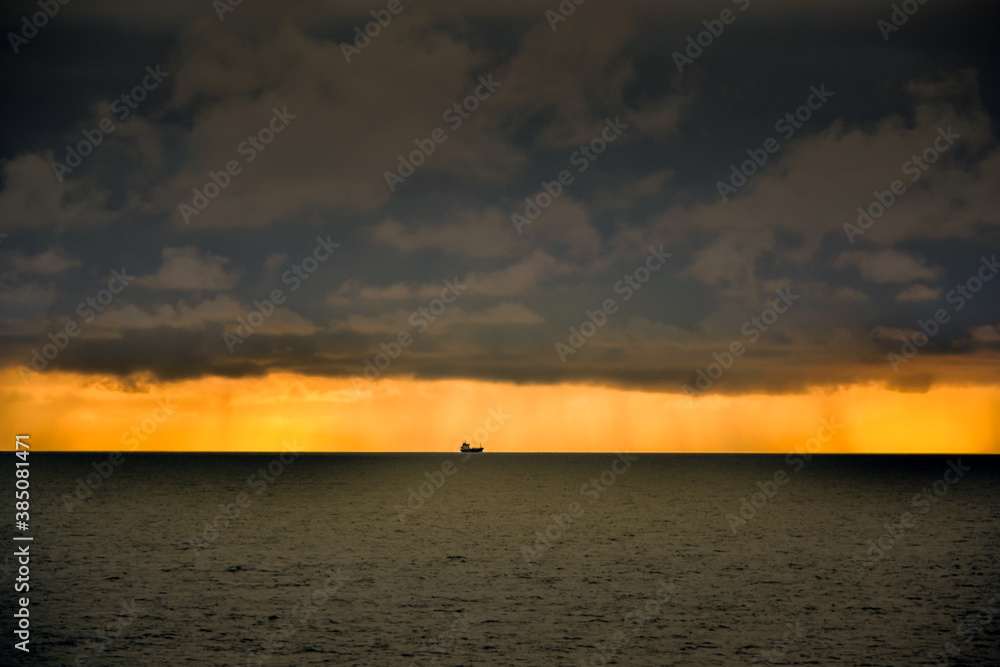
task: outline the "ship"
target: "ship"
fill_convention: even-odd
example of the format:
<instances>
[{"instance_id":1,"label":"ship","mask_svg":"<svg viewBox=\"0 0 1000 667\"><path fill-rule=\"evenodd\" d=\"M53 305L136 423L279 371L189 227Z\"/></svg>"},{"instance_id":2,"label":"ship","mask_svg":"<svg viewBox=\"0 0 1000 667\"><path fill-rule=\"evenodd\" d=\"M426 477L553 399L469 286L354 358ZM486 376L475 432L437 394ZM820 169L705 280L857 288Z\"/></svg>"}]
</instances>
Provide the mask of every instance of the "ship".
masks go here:
<instances>
[{"instance_id":1,"label":"ship","mask_svg":"<svg viewBox=\"0 0 1000 667\"><path fill-rule=\"evenodd\" d=\"M460 451L463 453L479 453L483 451L483 447L471 447L467 442L463 442Z\"/></svg>"}]
</instances>

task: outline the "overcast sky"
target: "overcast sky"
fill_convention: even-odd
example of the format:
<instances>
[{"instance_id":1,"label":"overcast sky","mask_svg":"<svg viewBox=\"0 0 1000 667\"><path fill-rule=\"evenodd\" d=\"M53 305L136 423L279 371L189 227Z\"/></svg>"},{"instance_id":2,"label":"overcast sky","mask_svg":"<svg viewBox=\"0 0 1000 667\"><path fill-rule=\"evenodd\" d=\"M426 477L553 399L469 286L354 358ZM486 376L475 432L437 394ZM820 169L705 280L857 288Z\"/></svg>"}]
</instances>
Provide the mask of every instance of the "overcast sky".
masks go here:
<instances>
[{"instance_id":1,"label":"overcast sky","mask_svg":"<svg viewBox=\"0 0 1000 667\"><path fill-rule=\"evenodd\" d=\"M995 384L1000 337L1000 280L987 282L970 299L948 295L1000 251L1000 165L995 124L999 109L993 3L929 1L896 27L889 2L586 2L557 20L558 3L508 2L469 8L462 2L401 1L394 16L384 3L244 2L226 12L208 0L168 3L161 8L74 0L34 31L22 21L40 10L34 3L4 3L0 141L0 348L0 365L24 366L70 322L80 331L45 369L170 379L257 375L280 371L335 377L358 375L391 341L412 340L382 376L591 383L680 391L737 341L746 350L709 392L780 392L869 381L920 391L937 382ZM941 308L948 320L913 359L893 367L888 356ZM565 170L572 179L531 224L515 217ZM248 338L237 323L277 289L284 302ZM899 179L893 204L864 231L848 227ZM570 333L611 298L615 308L577 350ZM128 284L98 311L84 304L107 287L115 269ZM435 149L405 179L388 176L421 145ZM368 41L354 41L374 10L392 18ZM751 155L767 158L741 186L731 173ZM764 329L751 321L777 304L786 309ZM909 162L929 149L933 165ZM648 281L627 290L626 275ZM651 247L670 257L650 260Z\"/></svg>"}]
</instances>

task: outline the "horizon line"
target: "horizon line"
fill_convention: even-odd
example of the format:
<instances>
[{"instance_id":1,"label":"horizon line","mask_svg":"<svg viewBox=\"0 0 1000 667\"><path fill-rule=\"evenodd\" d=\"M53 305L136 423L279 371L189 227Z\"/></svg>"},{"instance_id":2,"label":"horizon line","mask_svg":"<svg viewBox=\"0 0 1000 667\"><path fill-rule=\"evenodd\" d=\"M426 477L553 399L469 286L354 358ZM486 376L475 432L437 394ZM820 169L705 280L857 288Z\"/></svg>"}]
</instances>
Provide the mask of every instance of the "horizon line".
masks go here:
<instances>
[{"instance_id":1,"label":"horizon line","mask_svg":"<svg viewBox=\"0 0 1000 667\"><path fill-rule=\"evenodd\" d=\"M599 455L607 454L651 455L750 455L783 456L794 455L815 457L838 456L1000 456L1000 452L967 452L963 451L921 452L822 452L818 453L794 452L711 451L609 451L494 451L489 454L563 454L576 455L580 454ZM270 454L373 454L470 454L455 450L385 451L355 450L308 450L304 451L276 450L144 450L137 451L107 450L67 450L47 449L45 450L31 450L31 453L90 454L109 454L116 453L132 455L137 454L247 454L251 455ZM484 454L487 452L478 452L474 454Z\"/></svg>"}]
</instances>

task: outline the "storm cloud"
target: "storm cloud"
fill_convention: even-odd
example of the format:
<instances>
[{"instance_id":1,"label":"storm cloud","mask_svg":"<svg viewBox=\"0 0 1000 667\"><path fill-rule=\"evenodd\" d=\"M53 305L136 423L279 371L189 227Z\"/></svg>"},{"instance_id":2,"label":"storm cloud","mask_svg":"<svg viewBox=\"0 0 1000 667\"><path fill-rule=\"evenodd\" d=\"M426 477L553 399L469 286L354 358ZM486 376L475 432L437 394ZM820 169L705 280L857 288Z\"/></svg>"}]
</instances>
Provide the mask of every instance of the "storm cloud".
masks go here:
<instances>
[{"instance_id":1,"label":"storm cloud","mask_svg":"<svg viewBox=\"0 0 1000 667\"><path fill-rule=\"evenodd\" d=\"M0 319L0 365L163 379L257 376L280 371L336 377L393 376L588 383L682 392L739 343L744 347L707 391L737 394L879 381L908 392L948 383L995 383L1000 323L1000 284L977 272L1000 252L997 64L990 48L996 9L988 2L926 3L886 36L893 9L878 3L738 0L718 3L583 3L554 20L559 3L508 2L470 8L454 1L384 4L297 2L278 4L180 2L161 7L72 2L35 26L36 3L8 3L0 13L8 49L0 60L5 90L0 142ZM941 308L950 315L912 361L897 369L888 360ZM782 288L799 297L786 313L766 314ZM136 276L123 290L101 301L114 271ZM661 245L670 256L656 272L643 263ZM327 260L315 253L324 238L340 245Z\"/></svg>"}]
</instances>

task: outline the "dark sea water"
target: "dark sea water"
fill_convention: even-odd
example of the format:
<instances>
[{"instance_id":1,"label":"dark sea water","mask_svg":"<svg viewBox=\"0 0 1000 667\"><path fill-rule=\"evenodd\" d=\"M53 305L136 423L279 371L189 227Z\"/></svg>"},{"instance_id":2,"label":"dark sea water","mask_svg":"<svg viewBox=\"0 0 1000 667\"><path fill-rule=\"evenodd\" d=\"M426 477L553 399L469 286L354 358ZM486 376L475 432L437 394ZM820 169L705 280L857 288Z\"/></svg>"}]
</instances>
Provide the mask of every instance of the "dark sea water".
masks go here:
<instances>
[{"instance_id":1,"label":"dark sea water","mask_svg":"<svg viewBox=\"0 0 1000 667\"><path fill-rule=\"evenodd\" d=\"M31 454L31 523L26 534L4 521L2 536L8 546L14 533L31 535L31 654L13 650L13 557L3 560L3 664L72 665L791 665L1000 665L1000 461L995 457L896 457L820 456L807 461L779 456L695 455L593 455L460 454L283 455L158 454L129 454L115 467L105 454ZM67 503L90 472L95 488L80 502ZM14 478L12 455L2 465L3 488ZM11 493L4 492L4 507L13 518Z\"/></svg>"}]
</instances>

